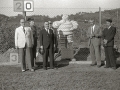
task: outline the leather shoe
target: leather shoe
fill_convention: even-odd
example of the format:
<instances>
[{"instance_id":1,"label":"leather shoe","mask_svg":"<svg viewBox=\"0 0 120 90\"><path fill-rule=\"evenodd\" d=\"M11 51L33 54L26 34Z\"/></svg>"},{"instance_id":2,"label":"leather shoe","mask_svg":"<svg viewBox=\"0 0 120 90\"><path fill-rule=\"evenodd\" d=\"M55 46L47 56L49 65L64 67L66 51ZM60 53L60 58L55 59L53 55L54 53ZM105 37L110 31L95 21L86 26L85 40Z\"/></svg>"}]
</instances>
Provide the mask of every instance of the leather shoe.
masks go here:
<instances>
[{"instance_id":1,"label":"leather shoe","mask_svg":"<svg viewBox=\"0 0 120 90\"><path fill-rule=\"evenodd\" d=\"M97 64L90 64L90 66L95 66Z\"/></svg>"},{"instance_id":2,"label":"leather shoe","mask_svg":"<svg viewBox=\"0 0 120 90\"><path fill-rule=\"evenodd\" d=\"M106 66L105 66L104 68L110 68Z\"/></svg>"},{"instance_id":3,"label":"leather shoe","mask_svg":"<svg viewBox=\"0 0 120 90\"><path fill-rule=\"evenodd\" d=\"M47 70L47 68L42 68L45 70Z\"/></svg>"},{"instance_id":4,"label":"leather shoe","mask_svg":"<svg viewBox=\"0 0 120 90\"><path fill-rule=\"evenodd\" d=\"M22 72L25 72L25 70L22 70Z\"/></svg>"},{"instance_id":5,"label":"leather shoe","mask_svg":"<svg viewBox=\"0 0 120 90\"><path fill-rule=\"evenodd\" d=\"M29 71L33 72L36 70L32 69Z\"/></svg>"},{"instance_id":6,"label":"leather shoe","mask_svg":"<svg viewBox=\"0 0 120 90\"><path fill-rule=\"evenodd\" d=\"M110 67L114 70L116 70L116 67Z\"/></svg>"},{"instance_id":7,"label":"leather shoe","mask_svg":"<svg viewBox=\"0 0 120 90\"><path fill-rule=\"evenodd\" d=\"M97 65L98 68L102 67L100 66L102 65Z\"/></svg>"}]
</instances>

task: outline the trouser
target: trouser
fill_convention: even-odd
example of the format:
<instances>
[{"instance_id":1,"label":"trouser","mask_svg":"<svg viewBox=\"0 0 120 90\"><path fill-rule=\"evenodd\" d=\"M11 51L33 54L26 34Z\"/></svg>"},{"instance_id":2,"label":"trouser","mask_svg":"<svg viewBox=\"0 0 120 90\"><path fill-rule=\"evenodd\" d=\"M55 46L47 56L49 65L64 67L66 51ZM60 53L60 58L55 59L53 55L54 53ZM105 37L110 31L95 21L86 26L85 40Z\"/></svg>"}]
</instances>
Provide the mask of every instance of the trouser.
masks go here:
<instances>
[{"instance_id":1,"label":"trouser","mask_svg":"<svg viewBox=\"0 0 120 90\"><path fill-rule=\"evenodd\" d=\"M50 59L50 68L54 68L54 49L51 45L47 48L44 48L43 61L43 68L47 68L48 66L48 55Z\"/></svg>"},{"instance_id":2,"label":"trouser","mask_svg":"<svg viewBox=\"0 0 120 90\"><path fill-rule=\"evenodd\" d=\"M116 67L116 61L114 52L114 48L112 46L108 47L110 46L106 46L105 49L105 55L106 59L105 57L106 61L106 67Z\"/></svg>"},{"instance_id":3,"label":"trouser","mask_svg":"<svg viewBox=\"0 0 120 90\"><path fill-rule=\"evenodd\" d=\"M34 45L32 49L32 60L31 61L32 67L34 67L34 63L36 59L36 45Z\"/></svg>"},{"instance_id":4,"label":"trouser","mask_svg":"<svg viewBox=\"0 0 120 90\"><path fill-rule=\"evenodd\" d=\"M19 58L21 62L21 69L24 70L26 69L26 62L27 62L29 70L30 69L32 69L31 62L32 57L31 56L31 48L30 47L26 47L24 48L19 48Z\"/></svg>"},{"instance_id":5,"label":"trouser","mask_svg":"<svg viewBox=\"0 0 120 90\"><path fill-rule=\"evenodd\" d=\"M92 64L102 65L101 64L101 50L99 49L101 49L100 45L94 45L92 42L90 45L90 55L92 60Z\"/></svg>"}]
</instances>

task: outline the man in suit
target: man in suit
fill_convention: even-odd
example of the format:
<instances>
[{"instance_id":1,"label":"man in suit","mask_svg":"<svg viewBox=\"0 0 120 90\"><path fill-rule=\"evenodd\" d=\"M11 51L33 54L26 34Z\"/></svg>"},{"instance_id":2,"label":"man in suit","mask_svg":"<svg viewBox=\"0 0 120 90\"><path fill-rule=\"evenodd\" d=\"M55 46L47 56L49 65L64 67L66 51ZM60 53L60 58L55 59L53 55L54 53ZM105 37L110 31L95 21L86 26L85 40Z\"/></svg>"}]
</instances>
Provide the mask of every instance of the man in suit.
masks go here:
<instances>
[{"instance_id":1,"label":"man in suit","mask_svg":"<svg viewBox=\"0 0 120 90\"><path fill-rule=\"evenodd\" d=\"M111 66L112 69L116 69L116 62L114 52L114 48L113 50L114 44L114 39L116 32L116 28L112 26L111 27L112 21L111 19L107 19L106 22L107 28L105 28L103 32L103 37L102 35L103 39L103 43L105 50L106 64L105 68L110 68Z\"/></svg>"},{"instance_id":2,"label":"man in suit","mask_svg":"<svg viewBox=\"0 0 120 90\"><path fill-rule=\"evenodd\" d=\"M17 28L16 27L15 34L15 46L18 50L19 54L19 58L21 62L21 66L22 72L25 72L26 70L26 61L28 63L28 67L30 71L34 71L34 69L32 69L31 62L31 49L34 43L33 42L33 35L31 30L30 27L25 27L25 20L23 19L20 20L20 24L21 26Z\"/></svg>"},{"instance_id":3,"label":"man in suit","mask_svg":"<svg viewBox=\"0 0 120 90\"><path fill-rule=\"evenodd\" d=\"M47 70L48 64L47 65L48 61L48 55L50 58L50 68L53 69L54 69L54 43L55 45L54 39L54 35L53 30L49 29L49 23L47 22L44 23L44 27L40 32L40 47L43 52L43 69Z\"/></svg>"},{"instance_id":4,"label":"man in suit","mask_svg":"<svg viewBox=\"0 0 120 90\"><path fill-rule=\"evenodd\" d=\"M97 65L98 68L101 67L101 40L102 32L99 26L95 24L96 23L92 20L91 19L90 24L91 25L88 29L87 36L89 39L88 46L89 44L90 50L90 54L92 61L92 62L91 66Z\"/></svg>"},{"instance_id":5,"label":"man in suit","mask_svg":"<svg viewBox=\"0 0 120 90\"><path fill-rule=\"evenodd\" d=\"M37 27L35 25L34 19L32 18L28 18L28 20L26 21L28 21L31 28L33 34L34 44L32 48L32 59L31 64L32 62L32 67L34 67L34 63L36 67L37 65L35 63L36 59L36 55L37 43L37 38L38 40L37 33Z\"/></svg>"},{"instance_id":6,"label":"man in suit","mask_svg":"<svg viewBox=\"0 0 120 90\"><path fill-rule=\"evenodd\" d=\"M52 22L50 21L48 21L49 25L49 29L53 30L54 36L55 45L54 43L55 47L54 45L54 53L58 52L57 51L58 44L57 39L57 30L54 29L52 25Z\"/></svg>"}]
</instances>

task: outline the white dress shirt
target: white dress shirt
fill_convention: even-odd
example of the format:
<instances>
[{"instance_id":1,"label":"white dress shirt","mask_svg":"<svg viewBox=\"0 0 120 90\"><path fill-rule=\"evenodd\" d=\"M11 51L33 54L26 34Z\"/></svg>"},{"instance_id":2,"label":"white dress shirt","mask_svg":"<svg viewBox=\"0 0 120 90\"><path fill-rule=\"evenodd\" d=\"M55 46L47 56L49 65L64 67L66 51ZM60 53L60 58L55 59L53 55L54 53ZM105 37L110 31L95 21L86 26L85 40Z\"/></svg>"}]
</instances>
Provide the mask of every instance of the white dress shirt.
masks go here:
<instances>
[{"instance_id":1,"label":"white dress shirt","mask_svg":"<svg viewBox=\"0 0 120 90\"><path fill-rule=\"evenodd\" d=\"M94 31L95 25L94 24L91 28L91 35Z\"/></svg>"}]
</instances>

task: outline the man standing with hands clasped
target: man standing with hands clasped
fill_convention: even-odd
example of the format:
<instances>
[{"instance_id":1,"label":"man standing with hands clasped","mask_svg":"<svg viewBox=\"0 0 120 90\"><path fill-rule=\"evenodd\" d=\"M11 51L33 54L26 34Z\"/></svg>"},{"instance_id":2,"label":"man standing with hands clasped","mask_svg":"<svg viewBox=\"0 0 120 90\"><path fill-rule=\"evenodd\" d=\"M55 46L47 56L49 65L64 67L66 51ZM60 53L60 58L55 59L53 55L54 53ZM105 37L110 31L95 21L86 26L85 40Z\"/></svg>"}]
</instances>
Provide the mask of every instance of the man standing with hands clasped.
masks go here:
<instances>
[{"instance_id":1,"label":"man standing with hands clasped","mask_svg":"<svg viewBox=\"0 0 120 90\"><path fill-rule=\"evenodd\" d=\"M34 69L32 69L31 60L32 59L31 54L31 48L32 48L34 43L33 40L33 35L31 30L30 27L25 27L25 20L23 19L20 20L20 24L21 26L17 28L16 27L15 34L15 46L18 50L19 54L19 58L21 62L21 66L22 72L25 72L26 70L26 62L27 62L29 70L32 71L34 71Z\"/></svg>"},{"instance_id":2,"label":"man standing with hands clasped","mask_svg":"<svg viewBox=\"0 0 120 90\"><path fill-rule=\"evenodd\" d=\"M54 43L55 45L54 39L54 35L53 30L49 29L49 23L47 22L44 23L44 27L40 32L40 46L41 52L43 55L43 69L46 70L47 70L48 65L47 67L48 63L48 55L50 58L50 68L53 69L54 69Z\"/></svg>"},{"instance_id":3,"label":"man standing with hands clasped","mask_svg":"<svg viewBox=\"0 0 120 90\"><path fill-rule=\"evenodd\" d=\"M32 48L32 59L31 64L32 62L32 67L36 67L37 67L36 62L36 56L37 42L37 38L38 40L37 33L37 27L35 25L34 19L32 18L28 18L27 22L28 21L29 22L29 26L30 26L33 34L34 44ZM36 66L34 66L34 65L35 65Z\"/></svg>"},{"instance_id":4,"label":"man standing with hands clasped","mask_svg":"<svg viewBox=\"0 0 120 90\"><path fill-rule=\"evenodd\" d=\"M111 19L107 19L106 22L107 28L104 29L103 34L103 43L105 50L106 64L105 68L111 68L115 70L116 68L116 62L114 52L114 48L113 50L114 46L114 39L116 32L116 28L112 26L111 27L112 21Z\"/></svg>"},{"instance_id":5,"label":"man standing with hands clasped","mask_svg":"<svg viewBox=\"0 0 120 90\"><path fill-rule=\"evenodd\" d=\"M89 37L89 43L88 44L90 48L90 54L92 61L91 67L92 66L98 65L97 66L99 69L101 66L101 40L102 32L99 26L95 24L95 21L91 20L90 23L91 26L89 28L87 34L88 39Z\"/></svg>"}]
</instances>

